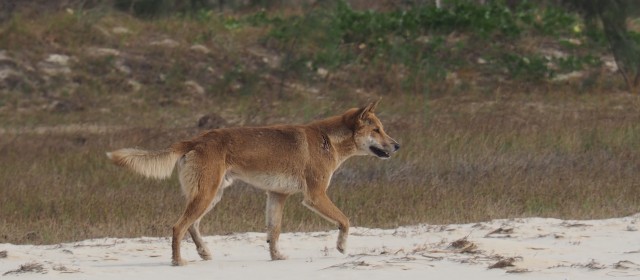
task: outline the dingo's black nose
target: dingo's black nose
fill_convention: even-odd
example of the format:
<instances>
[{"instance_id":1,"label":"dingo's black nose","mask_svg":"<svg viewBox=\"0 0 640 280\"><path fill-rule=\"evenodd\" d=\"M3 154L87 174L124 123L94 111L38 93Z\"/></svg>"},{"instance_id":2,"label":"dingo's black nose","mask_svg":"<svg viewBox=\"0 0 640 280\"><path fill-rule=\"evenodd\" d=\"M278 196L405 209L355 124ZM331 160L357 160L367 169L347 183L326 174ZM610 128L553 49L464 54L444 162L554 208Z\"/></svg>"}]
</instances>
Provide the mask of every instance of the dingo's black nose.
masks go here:
<instances>
[{"instance_id":1,"label":"dingo's black nose","mask_svg":"<svg viewBox=\"0 0 640 280\"><path fill-rule=\"evenodd\" d=\"M394 144L394 148L395 150L393 151L396 151L400 149L400 144L396 143Z\"/></svg>"}]
</instances>

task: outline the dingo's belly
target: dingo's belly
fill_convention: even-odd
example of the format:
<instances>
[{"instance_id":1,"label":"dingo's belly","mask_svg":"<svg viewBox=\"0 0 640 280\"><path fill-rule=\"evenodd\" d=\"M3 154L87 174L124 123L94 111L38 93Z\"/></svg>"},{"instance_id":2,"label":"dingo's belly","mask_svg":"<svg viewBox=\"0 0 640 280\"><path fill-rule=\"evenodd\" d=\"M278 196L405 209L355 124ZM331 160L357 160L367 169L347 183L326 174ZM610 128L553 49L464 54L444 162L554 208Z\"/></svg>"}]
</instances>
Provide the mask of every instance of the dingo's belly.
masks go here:
<instances>
[{"instance_id":1,"label":"dingo's belly","mask_svg":"<svg viewBox=\"0 0 640 280\"><path fill-rule=\"evenodd\" d=\"M285 174L253 172L249 173L241 173L229 172L231 173L226 175L234 179L238 179L255 187L263 190L286 194L293 194L301 191L305 183L303 179L301 178Z\"/></svg>"}]
</instances>

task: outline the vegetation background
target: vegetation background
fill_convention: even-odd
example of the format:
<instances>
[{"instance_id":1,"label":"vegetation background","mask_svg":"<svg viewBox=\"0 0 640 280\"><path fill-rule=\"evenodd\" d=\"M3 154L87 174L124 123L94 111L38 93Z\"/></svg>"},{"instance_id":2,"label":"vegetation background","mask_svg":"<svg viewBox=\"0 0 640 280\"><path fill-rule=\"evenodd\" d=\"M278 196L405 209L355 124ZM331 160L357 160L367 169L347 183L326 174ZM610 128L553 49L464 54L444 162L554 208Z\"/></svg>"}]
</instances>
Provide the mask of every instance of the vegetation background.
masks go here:
<instances>
[{"instance_id":1,"label":"vegetation background","mask_svg":"<svg viewBox=\"0 0 640 280\"><path fill-rule=\"evenodd\" d=\"M422 223L464 223L492 219L536 216L583 219L622 216L640 211L640 98L636 89L638 25L635 1L356 1L112 0L83 0L29 1L3 0L0 4L0 242L45 244L100 237L167 236L184 207L176 177L165 181L147 179L109 164L104 152L122 147L163 148L176 140L191 137L207 128L304 122L333 115L382 97L379 113L387 131L404 146L394 159L383 161L368 157L349 160L334 176L329 194L356 226L385 227ZM264 230L265 195L241 183L225 192L224 198L200 226L206 234ZM284 231L322 230L332 227L300 204L300 195L288 199L284 220ZM612 17L609 11L623 11Z\"/></svg>"}]
</instances>

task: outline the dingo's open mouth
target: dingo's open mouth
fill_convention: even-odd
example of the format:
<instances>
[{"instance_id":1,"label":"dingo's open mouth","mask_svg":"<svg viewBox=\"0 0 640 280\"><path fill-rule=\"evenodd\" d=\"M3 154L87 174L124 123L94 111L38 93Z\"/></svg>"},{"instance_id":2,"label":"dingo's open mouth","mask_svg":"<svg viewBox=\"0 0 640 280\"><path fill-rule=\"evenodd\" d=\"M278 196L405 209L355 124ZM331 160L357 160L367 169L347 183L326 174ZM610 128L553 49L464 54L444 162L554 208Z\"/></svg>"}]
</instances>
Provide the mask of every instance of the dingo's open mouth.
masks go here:
<instances>
[{"instance_id":1,"label":"dingo's open mouth","mask_svg":"<svg viewBox=\"0 0 640 280\"><path fill-rule=\"evenodd\" d=\"M391 155L387 152L381 149L374 146L369 146L370 150L377 156L381 158L389 158L390 156Z\"/></svg>"}]
</instances>

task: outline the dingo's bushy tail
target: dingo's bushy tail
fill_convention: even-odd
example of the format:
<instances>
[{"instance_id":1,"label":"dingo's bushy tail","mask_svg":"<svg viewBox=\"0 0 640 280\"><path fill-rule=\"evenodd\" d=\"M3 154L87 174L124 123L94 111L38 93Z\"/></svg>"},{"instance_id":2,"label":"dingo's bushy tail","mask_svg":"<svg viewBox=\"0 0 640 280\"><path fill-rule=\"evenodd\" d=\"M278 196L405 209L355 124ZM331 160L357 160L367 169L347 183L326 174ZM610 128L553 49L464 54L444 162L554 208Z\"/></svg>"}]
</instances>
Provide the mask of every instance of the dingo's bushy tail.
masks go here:
<instances>
[{"instance_id":1,"label":"dingo's bushy tail","mask_svg":"<svg viewBox=\"0 0 640 280\"><path fill-rule=\"evenodd\" d=\"M167 149L158 151L148 151L130 148L126 148L111 152L107 152L107 156L117 165L127 167L147 177L162 179L171 176L177 160L184 154L171 149Z\"/></svg>"}]
</instances>

